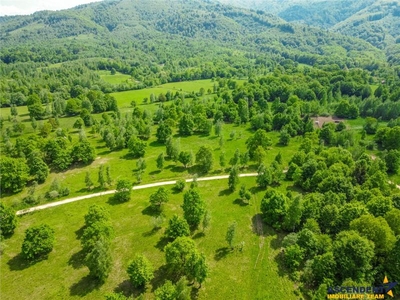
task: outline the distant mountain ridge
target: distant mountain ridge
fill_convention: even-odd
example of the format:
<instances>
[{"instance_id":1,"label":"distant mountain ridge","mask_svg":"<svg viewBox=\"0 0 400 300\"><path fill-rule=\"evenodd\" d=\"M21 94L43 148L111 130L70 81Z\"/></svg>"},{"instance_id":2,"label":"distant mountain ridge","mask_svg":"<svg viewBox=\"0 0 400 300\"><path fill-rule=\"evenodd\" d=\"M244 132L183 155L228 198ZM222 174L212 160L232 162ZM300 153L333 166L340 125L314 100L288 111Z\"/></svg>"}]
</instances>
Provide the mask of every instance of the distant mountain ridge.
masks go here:
<instances>
[{"instance_id":1,"label":"distant mountain ridge","mask_svg":"<svg viewBox=\"0 0 400 300\"><path fill-rule=\"evenodd\" d=\"M327 29L343 34L361 38L381 49L385 49L389 61L393 63L400 62L398 58L400 55L400 0L394 0L291 0L287 1L277 0L218 0L222 3L257 10L261 10L273 13L285 20L292 23L300 23Z\"/></svg>"},{"instance_id":2,"label":"distant mountain ridge","mask_svg":"<svg viewBox=\"0 0 400 300\"><path fill-rule=\"evenodd\" d=\"M325 61L330 61L344 65L347 60L371 62L382 60L382 54L376 49L365 42L313 28L288 24L280 18L266 12L242 9L224 5L214 1L186 0L154 0L150 1L140 0L110 0L77 6L71 9L54 12L48 11L38 12L28 16L0 17L0 25L1 60L6 63L18 61L41 61L47 59L52 62L57 62L92 57L131 59L142 62L147 61L162 64L171 59L216 56L220 52L248 54L278 55L305 63L316 63L323 57Z\"/></svg>"}]
</instances>

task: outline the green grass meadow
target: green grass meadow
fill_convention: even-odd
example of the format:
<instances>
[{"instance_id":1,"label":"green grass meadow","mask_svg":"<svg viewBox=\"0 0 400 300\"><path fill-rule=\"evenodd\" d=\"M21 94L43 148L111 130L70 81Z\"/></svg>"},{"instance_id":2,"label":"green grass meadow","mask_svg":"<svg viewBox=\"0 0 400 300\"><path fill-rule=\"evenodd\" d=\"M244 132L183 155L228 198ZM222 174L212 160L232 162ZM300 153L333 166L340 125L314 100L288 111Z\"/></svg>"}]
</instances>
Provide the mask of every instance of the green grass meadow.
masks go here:
<instances>
[{"instance_id":1,"label":"green grass meadow","mask_svg":"<svg viewBox=\"0 0 400 300\"><path fill-rule=\"evenodd\" d=\"M141 292L132 287L126 273L126 267L135 254L144 254L153 264L155 271L155 277L145 290L145 299L153 299L152 292L165 281L165 258L162 250L166 243L163 234L167 221L159 231L152 231L151 218L147 211L149 196L156 188L133 191L131 201L119 205L110 202L109 197L97 197L29 214L19 218L19 224L14 235L6 241L6 247L1 258L1 283L2 299L79 299L101 299L107 293L114 291L136 296ZM294 293L295 284L284 275L279 254L283 236L259 223L259 205L264 193L256 188L249 205L245 205L238 199L238 192L231 193L227 191L227 179L207 182L199 182L199 190L211 215L211 224L204 234L200 229L192 233L192 237L195 241L199 250L205 253L209 267L209 275L201 289L193 288L193 294L200 299L297 299ZM112 244L113 262L112 272L104 285L99 286L88 275L89 271L82 263L81 247L78 237L82 232L85 214L91 204L103 205L109 209L115 234ZM45 222L55 229L56 244L48 259L29 265L19 255L25 229L29 227ZM226 229L234 221L238 222L236 244L244 240L245 246L243 252L228 250L225 238ZM174 214L182 215L181 204L183 200L183 193L176 194L172 193L164 210L167 220ZM241 184L245 184L249 188L255 187L255 178L241 178ZM285 190L287 183L283 183L280 189Z\"/></svg>"}]
</instances>

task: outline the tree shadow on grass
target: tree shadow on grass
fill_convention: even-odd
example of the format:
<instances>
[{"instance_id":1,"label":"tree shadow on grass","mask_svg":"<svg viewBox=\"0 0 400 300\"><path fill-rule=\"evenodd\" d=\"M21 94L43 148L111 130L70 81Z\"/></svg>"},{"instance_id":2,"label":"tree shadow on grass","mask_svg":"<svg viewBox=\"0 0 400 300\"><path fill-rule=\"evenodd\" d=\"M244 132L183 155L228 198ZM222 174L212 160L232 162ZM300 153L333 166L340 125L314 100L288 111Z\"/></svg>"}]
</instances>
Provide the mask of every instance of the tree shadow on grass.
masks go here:
<instances>
[{"instance_id":1,"label":"tree shadow on grass","mask_svg":"<svg viewBox=\"0 0 400 300\"><path fill-rule=\"evenodd\" d=\"M289 271L285 265L284 258L284 253L285 252L281 251L274 257L274 261L277 263L278 269L278 274L280 277L284 277L288 275L290 276L291 272Z\"/></svg>"},{"instance_id":2,"label":"tree shadow on grass","mask_svg":"<svg viewBox=\"0 0 400 300\"><path fill-rule=\"evenodd\" d=\"M155 246L155 247L161 251L164 251L164 247L170 242L171 242L171 239L168 238L164 236L162 236L159 240Z\"/></svg>"},{"instance_id":3,"label":"tree shadow on grass","mask_svg":"<svg viewBox=\"0 0 400 300\"><path fill-rule=\"evenodd\" d=\"M228 188L224 190L221 190L218 195L219 196L228 196L234 192L230 189Z\"/></svg>"},{"instance_id":4,"label":"tree shadow on grass","mask_svg":"<svg viewBox=\"0 0 400 300\"><path fill-rule=\"evenodd\" d=\"M231 251L232 250L227 247L224 247L217 249L215 254L214 257L215 260L218 261L226 257Z\"/></svg>"},{"instance_id":5,"label":"tree shadow on grass","mask_svg":"<svg viewBox=\"0 0 400 300\"><path fill-rule=\"evenodd\" d=\"M192 239L197 239L205 236L205 233L203 232L197 232L196 234L192 236Z\"/></svg>"},{"instance_id":6,"label":"tree shadow on grass","mask_svg":"<svg viewBox=\"0 0 400 300\"><path fill-rule=\"evenodd\" d=\"M102 283L97 280L93 277L89 275L86 276L81 278L78 282L73 284L70 288L70 295L73 296L78 296L82 297L85 296L90 293L95 289L99 289L102 284Z\"/></svg>"},{"instance_id":7,"label":"tree shadow on grass","mask_svg":"<svg viewBox=\"0 0 400 300\"><path fill-rule=\"evenodd\" d=\"M68 265L72 266L74 269L78 269L83 267L84 265L85 254L84 254L83 250L80 250L72 255L68 261Z\"/></svg>"},{"instance_id":8,"label":"tree shadow on grass","mask_svg":"<svg viewBox=\"0 0 400 300\"><path fill-rule=\"evenodd\" d=\"M132 298L131 296L135 297L133 298L135 299L141 295L145 290L145 288L134 288L130 280L126 279L117 286L114 290L115 293L121 293L126 297L131 299Z\"/></svg>"},{"instance_id":9,"label":"tree shadow on grass","mask_svg":"<svg viewBox=\"0 0 400 300\"><path fill-rule=\"evenodd\" d=\"M247 206L250 204L242 199L238 198L236 199L231 203L241 206Z\"/></svg>"},{"instance_id":10,"label":"tree shadow on grass","mask_svg":"<svg viewBox=\"0 0 400 300\"><path fill-rule=\"evenodd\" d=\"M152 292L153 292L159 287L164 284L165 280L165 278L168 278L169 273L166 265L161 265L154 273L154 277L151 281L152 288Z\"/></svg>"},{"instance_id":11,"label":"tree shadow on grass","mask_svg":"<svg viewBox=\"0 0 400 300\"><path fill-rule=\"evenodd\" d=\"M157 170L150 172L149 175L156 175L161 173L161 170Z\"/></svg>"},{"instance_id":12,"label":"tree shadow on grass","mask_svg":"<svg viewBox=\"0 0 400 300\"><path fill-rule=\"evenodd\" d=\"M153 235L157 233L161 228L162 227L155 227L157 228L152 228L152 229L148 231L143 233L142 236L144 237L148 237Z\"/></svg>"},{"instance_id":13,"label":"tree shadow on grass","mask_svg":"<svg viewBox=\"0 0 400 300\"><path fill-rule=\"evenodd\" d=\"M261 236L265 235L265 228L261 213L258 213L252 217L252 232L259 236Z\"/></svg>"},{"instance_id":14,"label":"tree shadow on grass","mask_svg":"<svg viewBox=\"0 0 400 300\"><path fill-rule=\"evenodd\" d=\"M271 248L275 249L279 249L282 248L282 241L284 237L284 235L282 234L274 233L274 237L270 242L270 244Z\"/></svg>"},{"instance_id":15,"label":"tree shadow on grass","mask_svg":"<svg viewBox=\"0 0 400 300\"><path fill-rule=\"evenodd\" d=\"M113 206L119 205L125 203L129 201L130 200L126 201L121 201L116 197L115 196L115 195L111 196L110 196L107 202L109 204Z\"/></svg>"},{"instance_id":16,"label":"tree shadow on grass","mask_svg":"<svg viewBox=\"0 0 400 300\"><path fill-rule=\"evenodd\" d=\"M162 213L156 209L155 210L152 206L148 206L142 210L141 213L144 215L152 216L155 217L160 215Z\"/></svg>"},{"instance_id":17,"label":"tree shadow on grass","mask_svg":"<svg viewBox=\"0 0 400 300\"><path fill-rule=\"evenodd\" d=\"M254 186L256 187L251 187L249 190L253 195L258 193L261 192L266 191L266 188L263 188L259 186Z\"/></svg>"},{"instance_id":18,"label":"tree shadow on grass","mask_svg":"<svg viewBox=\"0 0 400 300\"><path fill-rule=\"evenodd\" d=\"M9 265L10 271L20 271L30 267L30 266L34 265L39 262L46 259L47 257L48 256L44 257L31 261L26 260L21 254L17 254L17 255L10 259L7 263Z\"/></svg>"},{"instance_id":19,"label":"tree shadow on grass","mask_svg":"<svg viewBox=\"0 0 400 300\"><path fill-rule=\"evenodd\" d=\"M76 239L77 239L79 240L82 236L84 232L85 228L85 226L82 226L82 227L75 231Z\"/></svg>"},{"instance_id":20,"label":"tree shadow on grass","mask_svg":"<svg viewBox=\"0 0 400 300\"><path fill-rule=\"evenodd\" d=\"M199 295L199 291L200 289L199 287L195 287L193 286L191 290L191 299L198 299Z\"/></svg>"}]
</instances>

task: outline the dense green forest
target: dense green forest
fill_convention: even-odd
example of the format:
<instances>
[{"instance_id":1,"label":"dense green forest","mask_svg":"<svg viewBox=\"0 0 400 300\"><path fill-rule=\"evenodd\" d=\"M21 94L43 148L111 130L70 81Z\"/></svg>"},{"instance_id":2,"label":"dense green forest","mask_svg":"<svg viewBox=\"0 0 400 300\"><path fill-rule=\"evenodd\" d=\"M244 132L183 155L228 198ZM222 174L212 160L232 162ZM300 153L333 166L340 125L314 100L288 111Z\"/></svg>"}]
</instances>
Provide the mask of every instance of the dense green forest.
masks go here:
<instances>
[{"instance_id":1,"label":"dense green forest","mask_svg":"<svg viewBox=\"0 0 400 300\"><path fill-rule=\"evenodd\" d=\"M98 2L56 12L44 11L27 16L0 17L0 119L1 141L0 187L1 289L7 300L15 297L16 281L27 285L20 298L154 299L209 299L234 298L325 299L330 288L338 286L381 286L385 275L392 281L400 280L400 75L398 44L399 27L398 2L356 1L348 7L345 1L335 1L334 9L328 10L326 1L288 1L275 16L254 2L254 10L242 9L212 1L169 1L119 0ZM94 198L24 215L24 209L97 192L108 192ZM201 177L226 174L225 181L205 182ZM142 184L163 182L174 180L166 186L144 188ZM44 268L54 268L54 278L43 280ZM295 13L302 14L310 23L305 24ZM235 286L232 290L225 290L233 281ZM132 187L143 190L132 193ZM392 293L400 295L397 286ZM368 34L377 30L381 35Z\"/></svg>"}]
</instances>

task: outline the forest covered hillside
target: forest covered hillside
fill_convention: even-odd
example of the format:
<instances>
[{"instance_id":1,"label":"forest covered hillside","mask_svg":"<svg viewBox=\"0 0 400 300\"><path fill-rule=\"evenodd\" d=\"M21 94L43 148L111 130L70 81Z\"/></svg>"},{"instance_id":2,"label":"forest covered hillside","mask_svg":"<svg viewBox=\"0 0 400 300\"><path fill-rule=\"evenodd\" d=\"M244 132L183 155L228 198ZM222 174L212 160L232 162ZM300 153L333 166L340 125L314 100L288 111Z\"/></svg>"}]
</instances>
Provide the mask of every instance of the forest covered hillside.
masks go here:
<instances>
[{"instance_id":1,"label":"forest covered hillside","mask_svg":"<svg viewBox=\"0 0 400 300\"><path fill-rule=\"evenodd\" d=\"M150 2L141 0L119 0L94 3L67 10L53 12L47 11L38 12L28 16L1 17L0 41L2 45L1 60L6 63L29 61L41 62L45 61L53 63L89 57L108 57L138 60L159 63L163 63L176 57L187 58L200 55L215 56L223 51L264 54L268 52L269 57L278 54L307 64L332 62L332 51L341 58L334 63L345 63L352 59L363 66L383 59L379 50L362 41L313 28L309 28L299 25L291 25L276 16L260 11L256 12L205 1L185 1L175 0L166 2L159 0Z\"/></svg>"},{"instance_id":2,"label":"forest covered hillside","mask_svg":"<svg viewBox=\"0 0 400 300\"><path fill-rule=\"evenodd\" d=\"M220 2L236 6L255 9L273 13L288 22L305 24L316 27L322 28L326 28L334 32L339 32L343 34L363 39L375 46L381 49L386 49L388 60L393 63L399 63L398 59L400 50L399 43L400 29L400 2L396 0L381 0L377 1L369 0L359 0L355 1L341 0L330 1L318 0L305 1L303 0L283 1L275 0L259 1L221 0Z\"/></svg>"}]
</instances>

